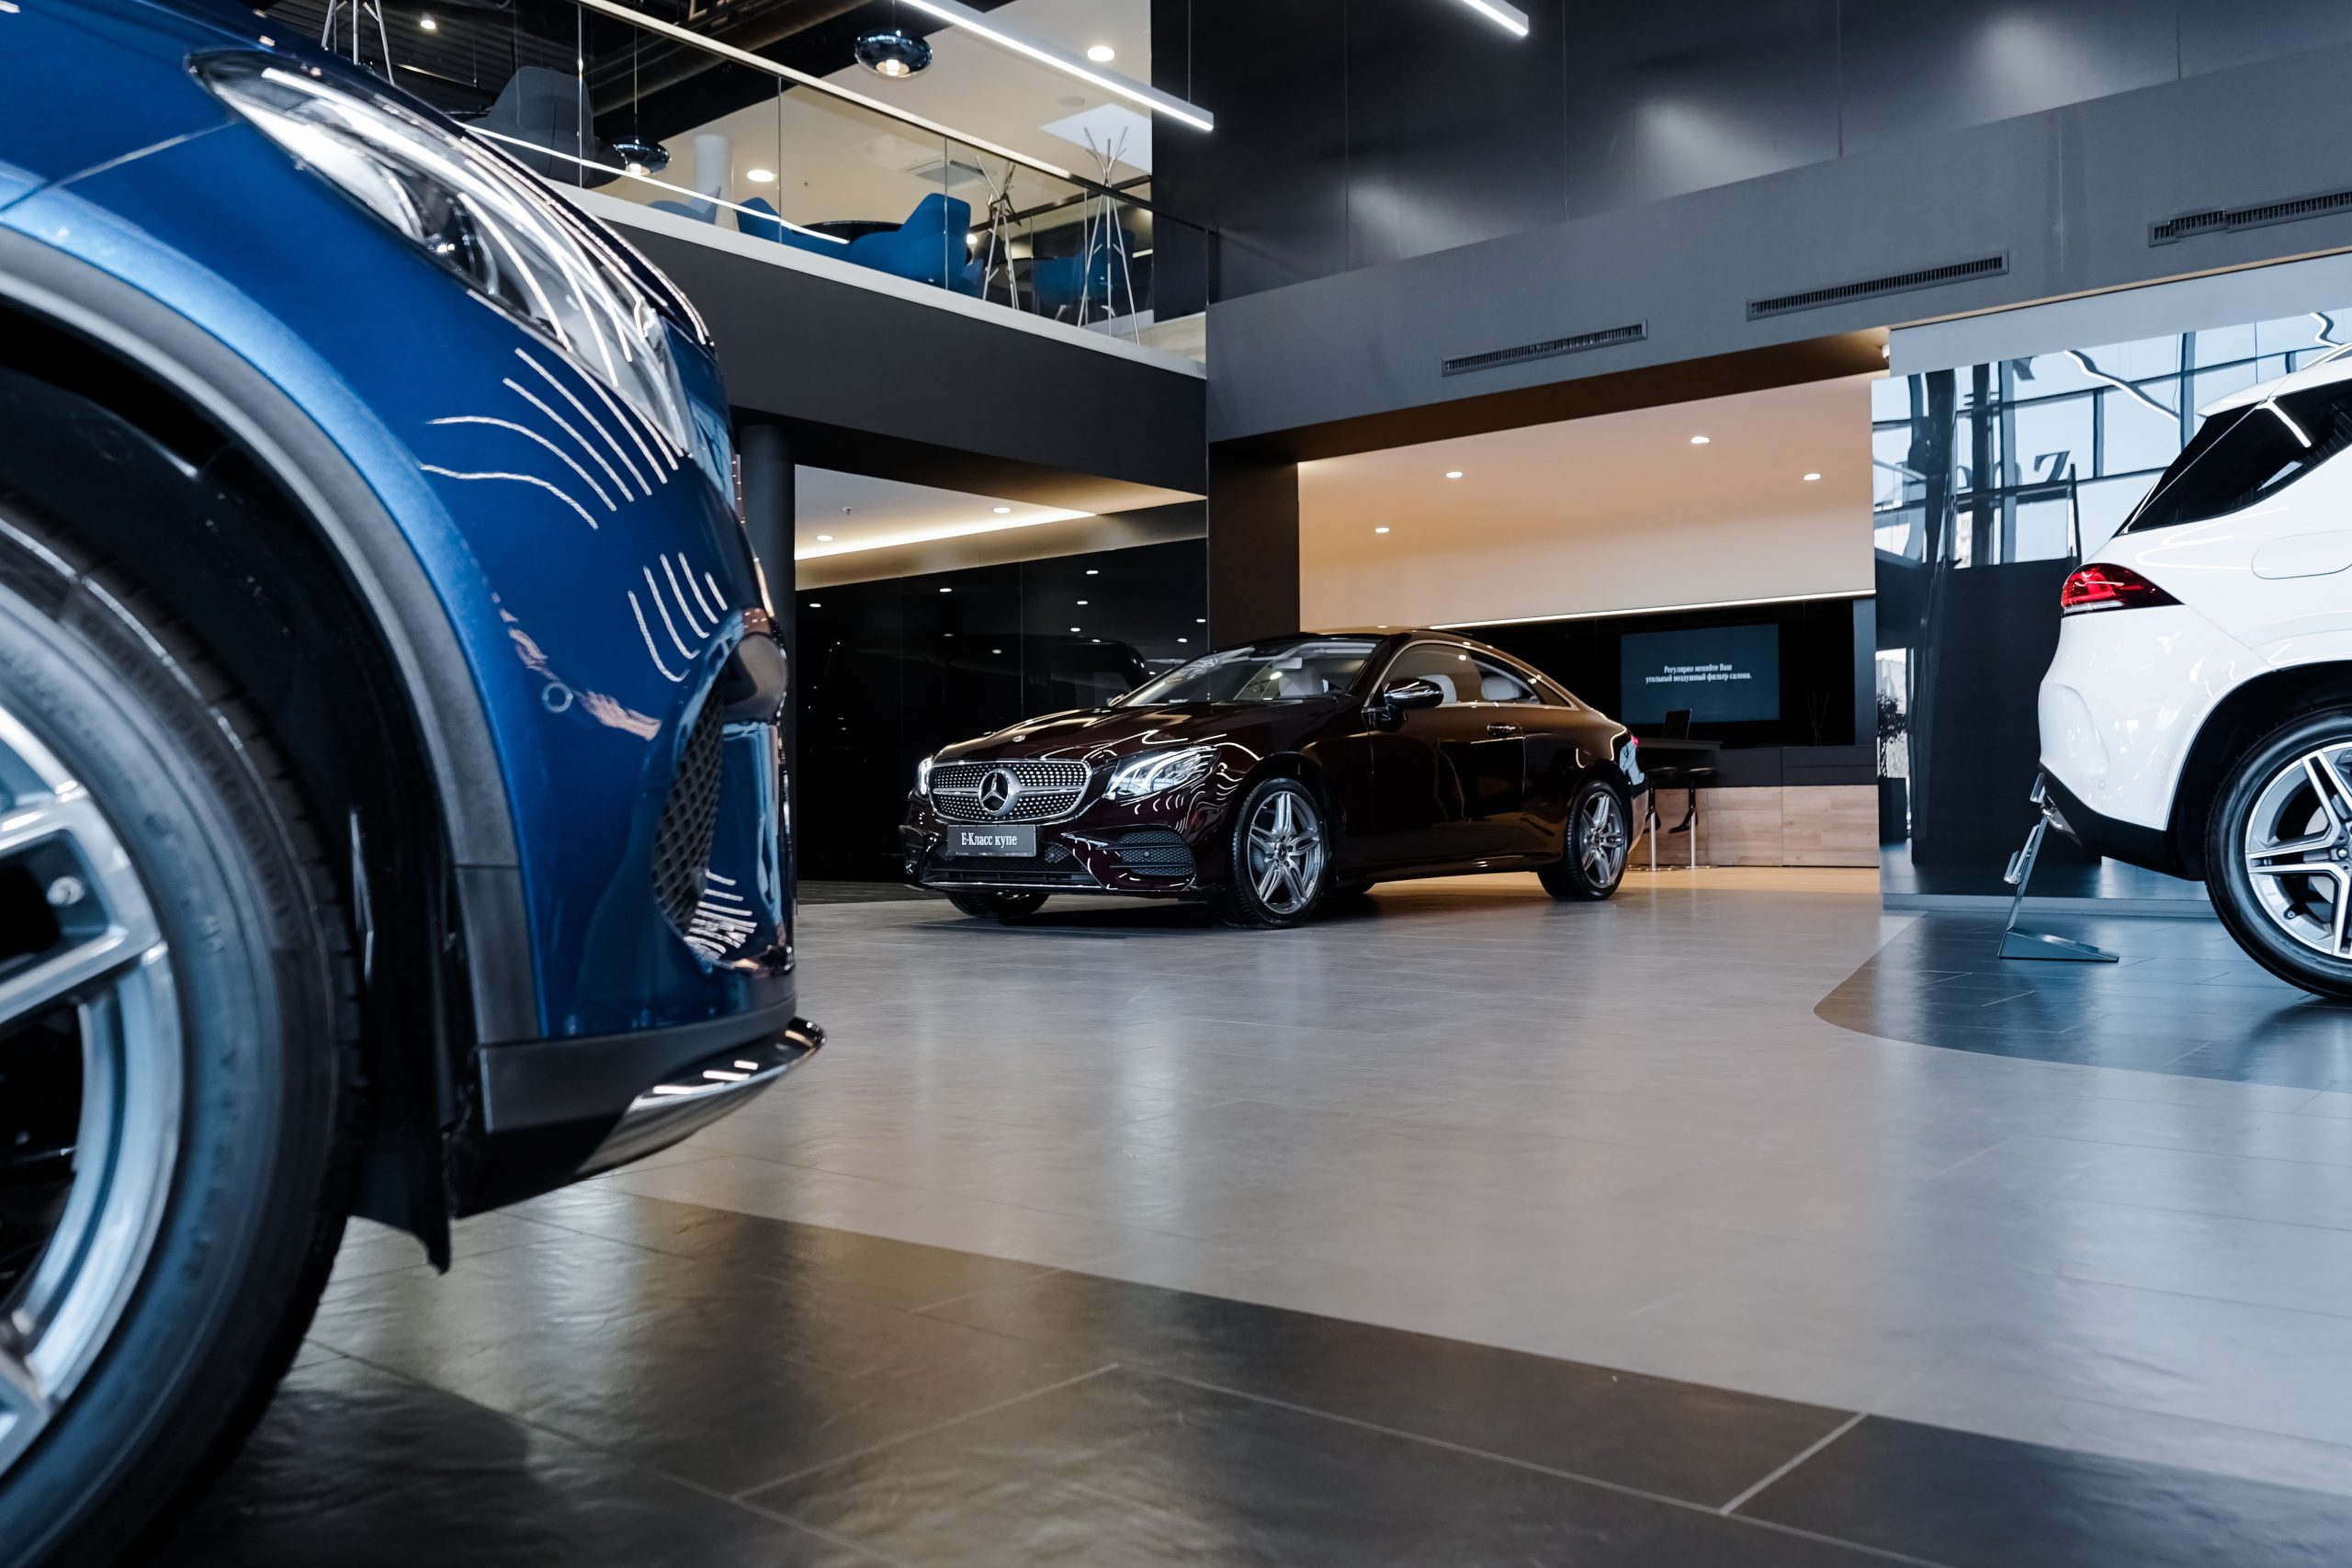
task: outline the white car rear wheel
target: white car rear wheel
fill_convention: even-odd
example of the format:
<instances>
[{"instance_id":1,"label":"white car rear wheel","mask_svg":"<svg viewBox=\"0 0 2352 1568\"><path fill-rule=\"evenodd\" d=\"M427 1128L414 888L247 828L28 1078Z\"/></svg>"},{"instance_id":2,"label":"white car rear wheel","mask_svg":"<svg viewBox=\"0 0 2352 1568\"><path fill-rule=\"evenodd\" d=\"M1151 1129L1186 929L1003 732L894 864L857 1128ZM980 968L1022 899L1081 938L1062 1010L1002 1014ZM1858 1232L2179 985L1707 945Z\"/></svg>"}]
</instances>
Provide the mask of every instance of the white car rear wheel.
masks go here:
<instances>
[{"instance_id":1,"label":"white car rear wheel","mask_svg":"<svg viewBox=\"0 0 2352 1568\"><path fill-rule=\"evenodd\" d=\"M2243 948L2275 974L2319 995L2352 999L2352 708L2303 716L2274 732L2248 751L2225 776L2206 833L2207 881L2216 910Z\"/></svg>"}]
</instances>

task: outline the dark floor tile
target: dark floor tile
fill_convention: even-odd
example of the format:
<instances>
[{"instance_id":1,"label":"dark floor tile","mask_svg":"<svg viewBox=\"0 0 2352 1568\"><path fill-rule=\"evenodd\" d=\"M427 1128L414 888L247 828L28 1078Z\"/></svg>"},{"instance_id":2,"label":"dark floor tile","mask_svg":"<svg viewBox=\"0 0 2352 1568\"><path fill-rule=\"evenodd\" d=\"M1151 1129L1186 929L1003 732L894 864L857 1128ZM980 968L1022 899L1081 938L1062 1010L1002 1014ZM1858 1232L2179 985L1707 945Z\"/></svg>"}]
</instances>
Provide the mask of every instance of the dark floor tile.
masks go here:
<instances>
[{"instance_id":1,"label":"dark floor tile","mask_svg":"<svg viewBox=\"0 0 2352 1568\"><path fill-rule=\"evenodd\" d=\"M827 1292L913 1309L1050 1271L1042 1266L620 1192L584 1187L565 1190L522 1206L517 1212L537 1221L668 1253L722 1261L746 1273L789 1281L815 1282Z\"/></svg>"},{"instance_id":2,"label":"dark floor tile","mask_svg":"<svg viewBox=\"0 0 2352 1568\"><path fill-rule=\"evenodd\" d=\"M256 1568L319 1564L345 1568L542 1564L583 1568L693 1564L699 1568L869 1568L876 1560L450 1395L348 1360L333 1359L291 1375L241 1456L158 1555L165 1568Z\"/></svg>"},{"instance_id":3,"label":"dark floor tile","mask_svg":"<svg viewBox=\"0 0 2352 1568\"><path fill-rule=\"evenodd\" d=\"M1109 1568L1121 1564L1317 1565L1545 1564L1611 1565L1856 1565L1876 1560L1848 1549L1372 1429L1120 1369L766 1489L754 1501L921 1567L1067 1563Z\"/></svg>"},{"instance_id":4,"label":"dark floor tile","mask_svg":"<svg viewBox=\"0 0 2352 1568\"><path fill-rule=\"evenodd\" d=\"M424 1244L411 1235L381 1225L355 1220L348 1228L331 1277L337 1281L417 1267L428 1258ZM544 1228L513 1213L490 1213L460 1221L451 1229L452 1258L469 1258L544 1236Z\"/></svg>"},{"instance_id":5,"label":"dark floor tile","mask_svg":"<svg viewBox=\"0 0 2352 1568\"><path fill-rule=\"evenodd\" d=\"M1100 1365L1061 1348L1002 1337L826 1291L816 1280L779 1281L744 1273L719 1258L675 1257L593 1236L565 1235L463 1261L445 1279L419 1269L363 1279L329 1292L311 1330L319 1343L729 1494L1050 1385Z\"/></svg>"},{"instance_id":6,"label":"dark floor tile","mask_svg":"<svg viewBox=\"0 0 2352 1568\"><path fill-rule=\"evenodd\" d=\"M1002 1334L1034 1337L1084 1359L1125 1363L1709 1506L1725 1503L1840 1424L1845 1413L1414 1333L1075 1273L1060 1273L991 1290L939 1309L939 1315Z\"/></svg>"},{"instance_id":7,"label":"dark floor tile","mask_svg":"<svg viewBox=\"0 0 2352 1568\"><path fill-rule=\"evenodd\" d=\"M1866 1420L1749 1502L1740 1513L1967 1568L2336 1568L2352 1560L2352 1499L1873 1417Z\"/></svg>"}]
</instances>

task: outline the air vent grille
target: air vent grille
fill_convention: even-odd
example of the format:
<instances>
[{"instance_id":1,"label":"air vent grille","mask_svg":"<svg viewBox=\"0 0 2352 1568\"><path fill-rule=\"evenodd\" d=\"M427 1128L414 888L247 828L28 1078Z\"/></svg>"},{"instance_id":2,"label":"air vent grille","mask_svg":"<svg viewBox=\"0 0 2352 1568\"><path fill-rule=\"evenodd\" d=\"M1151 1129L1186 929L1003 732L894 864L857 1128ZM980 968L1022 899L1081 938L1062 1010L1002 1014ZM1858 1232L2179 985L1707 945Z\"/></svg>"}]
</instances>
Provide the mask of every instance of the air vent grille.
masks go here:
<instances>
[{"instance_id":1,"label":"air vent grille","mask_svg":"<svg viewBox=\"0 0 2352 1568\"><path fill-rule=\"evenodd\" d=\"M1599 348L1644 342L1647 335L1645 321L1630 324L1482 353L1448 358L1442 361L1442 374L1448 376L1489 369Z\"/></svg>"},{"instance_id":2,"label":"air vent grille","mask_svg":"<svg viewBox=\"0 0 2352 1568\"><path fill-rule=\"evenodd\" d=\"M2307 219L2352 213L2352 190L2339 190L2319 195L2226 209L2216 209L2181 216L2150 225L2149 243L2152 246L2173 243L2184 239L2242 231Z\"/></svg>"},{"instance_id":3,"label":"air vent grille","mask_svg":"<svg viewBox=\"0 0 2352 1568\"><path fill-rule=\"evenodd\" d=\"M1747 314L1750 321L1943 285L2006 275L2008 269L2006 253L1934 267L1749 301Z\"/></svg>"}]
</instances>

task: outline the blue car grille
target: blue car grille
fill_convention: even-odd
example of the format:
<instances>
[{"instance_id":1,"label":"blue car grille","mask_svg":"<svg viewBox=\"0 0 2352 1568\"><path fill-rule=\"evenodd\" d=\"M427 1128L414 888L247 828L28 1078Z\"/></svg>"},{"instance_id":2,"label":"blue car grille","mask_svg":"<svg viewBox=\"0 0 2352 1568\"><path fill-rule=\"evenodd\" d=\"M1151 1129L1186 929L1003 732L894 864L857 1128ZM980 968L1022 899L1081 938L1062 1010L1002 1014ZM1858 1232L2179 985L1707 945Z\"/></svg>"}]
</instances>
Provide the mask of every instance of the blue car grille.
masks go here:
<instances>
[{"instance_id":1,"label":"blue car grille","mask_svg":"<svg viewBox=\"0 0 2352 1568\"><path fill-rule=\"evenodd\" d=\"M703 895L717 820L722 773L723 722L714 702L707 702L685 742L656 834L652 863L652 879L656 902L669 919L682 933L689 930Z\"/></svg>"}]
</instances>

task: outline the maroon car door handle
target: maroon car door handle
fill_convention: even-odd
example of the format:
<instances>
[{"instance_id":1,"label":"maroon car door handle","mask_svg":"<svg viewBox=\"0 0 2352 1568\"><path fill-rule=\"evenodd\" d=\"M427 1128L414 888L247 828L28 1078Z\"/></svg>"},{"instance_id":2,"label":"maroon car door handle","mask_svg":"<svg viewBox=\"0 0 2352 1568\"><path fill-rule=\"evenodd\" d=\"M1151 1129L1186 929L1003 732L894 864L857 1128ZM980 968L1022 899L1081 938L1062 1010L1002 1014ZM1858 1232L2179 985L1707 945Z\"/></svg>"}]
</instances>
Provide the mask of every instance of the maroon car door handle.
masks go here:
<instances>
[{"instance_id":1,"label":"maroon car door handle","mask_svg":"<svg viewBox=\"0 0 2352 1568\"><path fill-rule=\"evenodd\" d=\"M1504 722L1495 722L1486 725L1486 732L1492 738L1507 738L1519 736L1523 733L1520 726Z\"/></svg>"}]
</instances>

